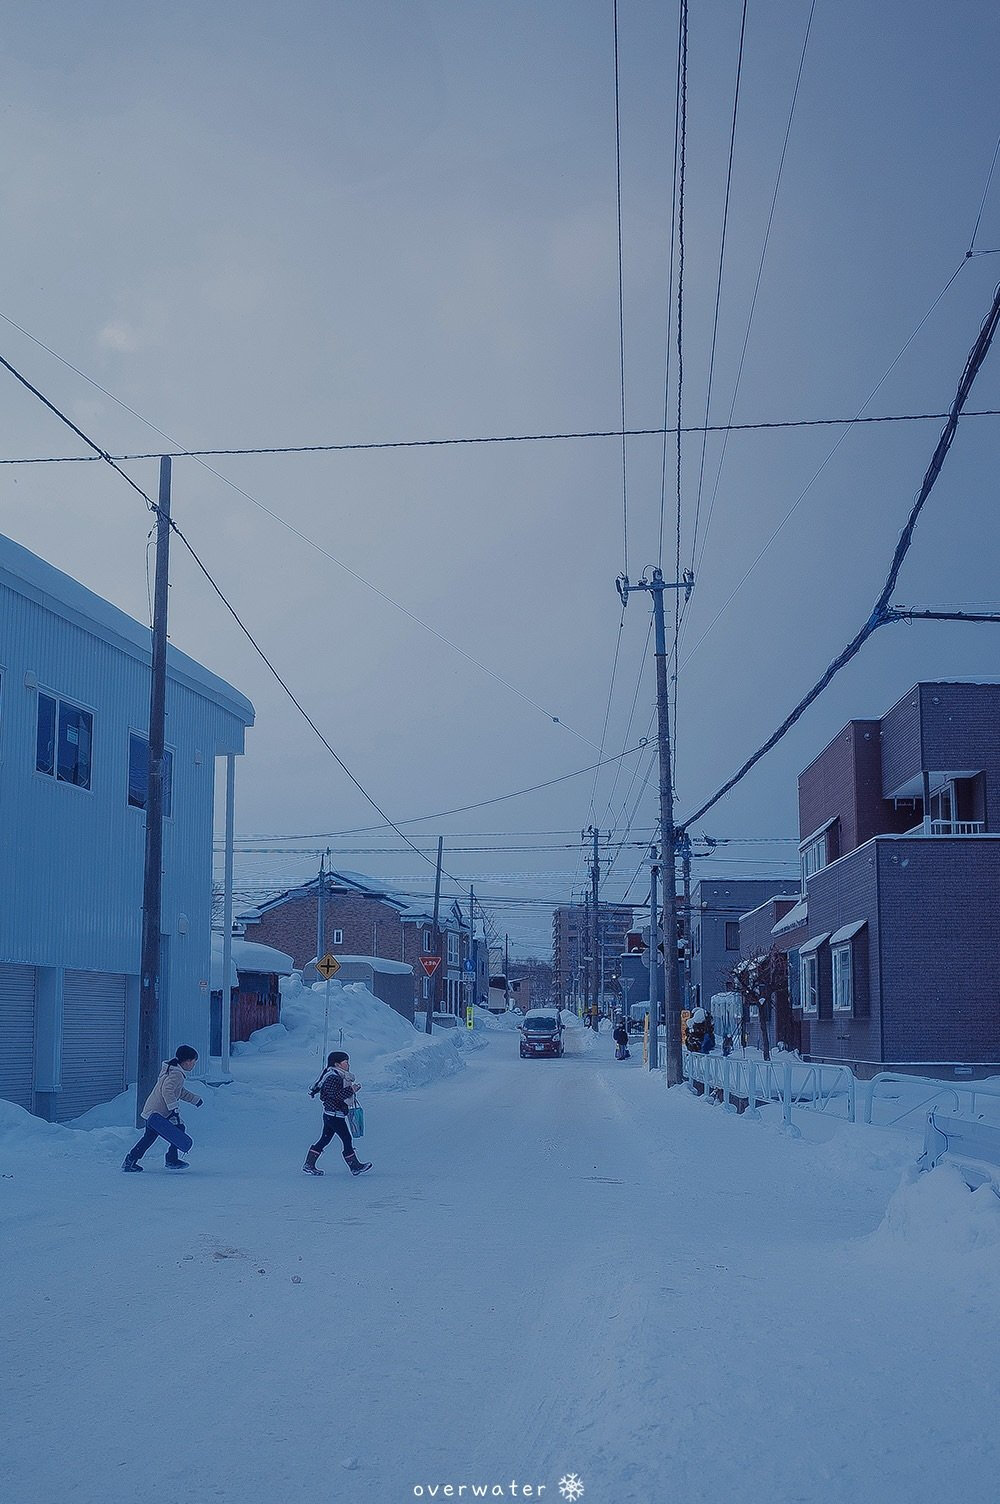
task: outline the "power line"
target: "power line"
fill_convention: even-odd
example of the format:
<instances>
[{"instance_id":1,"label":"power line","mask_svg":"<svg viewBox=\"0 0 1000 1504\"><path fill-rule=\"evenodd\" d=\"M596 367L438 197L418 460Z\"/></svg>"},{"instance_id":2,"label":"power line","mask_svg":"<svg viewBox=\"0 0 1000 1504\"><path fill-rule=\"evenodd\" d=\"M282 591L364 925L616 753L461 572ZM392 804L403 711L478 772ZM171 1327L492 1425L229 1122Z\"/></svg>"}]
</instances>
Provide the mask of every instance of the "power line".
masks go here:
<instances>
[{"instance_id":1,"label":"power line","mask_svg":"<svg viewBox=\"0 0 1000 1504\"><path fill-rule=\"evenodd\" d=\"M222 602L252 647L319 739L351 782L386 824L424 861L436 866L433 859L413 843L389 818L345 763L260 646L193 546L172 518L167 517L169 527L183 545L214 592ZM0 363L59 419L75 433L115 470L143 500L149 509L159 518L161 509L118 465L103 449L0 355ZM448 878L457 884L461 881L449 872Z\"/></svg>"},{"instance_id":2,"label":"power line","mask_svg":"<svg viewBox=\"0 0 1000 1504\"><path fill-rule=\"evenodd\" d=\"M620 385L622 438L621 448L624 573L628 574L628 513L626 415L626 385L622 216L621 130L620 123L620 96L618 0L613 2L614 57L615 160L616 164L617 250Z\"/></svg>"},{"instance_id":3,"label":"power line","mask_svg":"<svg viewBox=\"0 0 1000 1504\"><path fill-rule=\"evenodd\" d=\"M728 418L731 424L737 400L762 279L763 271L791 129L795 111L817 0L812 0L806 27L774 185L748 318ZM724 437L705 529L705 536L697 566L698 571L704 554L720 484L728 442L728 434ZM694 537L692 551L693 559L697 548L697 537Z\"/></svg>"},{"instance_id":4,"label":"power line","mask_svg":"<svg viewBox=\"0 0 1000 1504\"><path fill-rule=\"evenodd\" d=\"M682 667L686 669L689 663L756 568L774 541L848 437L854 423L849 423L844 432L837 440L783 515L684 660ZM865 410L880 390L957 278L966 262L964 258L955 268L921 319L868 395L857 416L856 422L860 424L870 421L864 416ZM944 413L940 417L947 418L950 414Z\"/></svg>"},{"instance_id":5,"label":"power line","mask_svg":"<svg viewBox=\"0 0 1000 1504\"><path fill-rule=\"evenodd\" d=\"M677 827L679 834L698 820L743 778L783 737L846 664L856 655L867 640L878 627L897 619L889 604L903 562L911 546L916 522L939 475L955 436L961 412L988 351L1000 320L1000 284L994 292L993 302L967 360L945 428L940 437L911 510L896 546L886 581L866 623L774 733L711 798L704 803L682 824Z\"/></svg>"},{"instance_id":6,"label":"power line","mask_svg":"<svg viewBox=\"0 0 1000 1504\"><path fill-rule=\"evenodd\" d=\"M0 457L0 465L21 466L56 464L88 464L107 457L109 462L134 462L157 459L164 455L174 459L191 459L357 452L425 448L614 439L624 436L621 428L596 429L453 437L433 439L234 447L179 448L109 454L20 456ZM681 431L684 435L747 433L830 427L852 427L859 424L880 425L945 420L947 411L925 411L912 413L735 422L715 424L683 424ZM625 438L675 436L676 425L664 425L624 429ZM1000 409L967 410L965 418L1000 418ZM212 474L237 491L240 487L220 473L206 466ZM974 255L1000 254L1000 251L976 251ZM282 518L270 513L287 526Z\"/></svg>"},{"instance_id":7,"label":"power line","mask_svg":"<svg viewBox=\"0 0 1000 1504\"><path fill-rule=\"evenodd\" d=\"M748 4L748 0L743 0L740 29L725 191L720 244L720 248L704 420L706 427L702 437L691 556L691 569L694 570L696 541L698 534L706 459L708 431L716 355L732 182ZM676 577L680 578L679 563Z\"/></svg>"},{"instance_id":8,"label":"power line","mask_svg":"<svg viewBox=\"0 0 1000 1504\"><path fill-rule=\"evenodd\" d=\"M969 245L967 256L971 256L978 253L974 250L976 237L979 229L1000 151L1000 137L998 137L990 167ZM980 252L977 254L990 254L990 252Z\"/></svg>"}]
</instances>

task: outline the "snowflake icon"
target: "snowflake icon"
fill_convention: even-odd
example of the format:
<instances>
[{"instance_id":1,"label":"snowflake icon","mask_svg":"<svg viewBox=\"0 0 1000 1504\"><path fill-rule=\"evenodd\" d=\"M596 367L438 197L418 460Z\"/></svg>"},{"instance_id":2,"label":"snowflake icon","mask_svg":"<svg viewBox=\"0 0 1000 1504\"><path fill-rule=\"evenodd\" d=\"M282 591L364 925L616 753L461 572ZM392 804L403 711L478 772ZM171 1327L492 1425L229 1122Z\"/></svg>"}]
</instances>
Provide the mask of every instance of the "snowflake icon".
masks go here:
<instances>
[{"instance_id":1,"label":"snowflake icon","mask_svg":"<svg viewBox=\"0 0 1000 1504\"><path fill-rule=\"evenodd\" d=\"M578 1475L574 1472L564 1475L559 1481L558 1488L564 1500L569 1501L569 1504L575 1504L580 1499L584 1492L584 1486Z\"/></svg>"}]
</instances>

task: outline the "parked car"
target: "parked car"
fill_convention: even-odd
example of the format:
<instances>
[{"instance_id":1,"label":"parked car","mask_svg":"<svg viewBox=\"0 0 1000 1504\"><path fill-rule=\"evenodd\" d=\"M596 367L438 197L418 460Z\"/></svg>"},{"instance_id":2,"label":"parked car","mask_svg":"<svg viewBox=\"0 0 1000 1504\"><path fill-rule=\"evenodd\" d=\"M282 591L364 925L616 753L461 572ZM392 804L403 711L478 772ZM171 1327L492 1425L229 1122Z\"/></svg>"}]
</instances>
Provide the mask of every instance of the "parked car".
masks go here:
<instances>
[{"instance_id":1,"label":"parked car","mask_svg":"<svg viewBox=\"0 0 1000 1504\"><path fill-rule=\"evenodd\" d=\"M634 1003L629 1007L628 1024L629 1031L633 1033L640 1032L644 1029L645 1020L650 1008L649 1001Z\"/></svg>"},{"instance_id":2,"label":"parked car","mask_svg":"<svg viewBox=\"0 0 1000 1504\"><path fill-rule=\"evenodd\" d=\"M521 1036L519 1053L521 1058L532 1056L560 1056L564 1053L563 1038L563 1026L559 1010L549 1009L528 1010L520 1027Z\"/></svg>"}]
</instances>

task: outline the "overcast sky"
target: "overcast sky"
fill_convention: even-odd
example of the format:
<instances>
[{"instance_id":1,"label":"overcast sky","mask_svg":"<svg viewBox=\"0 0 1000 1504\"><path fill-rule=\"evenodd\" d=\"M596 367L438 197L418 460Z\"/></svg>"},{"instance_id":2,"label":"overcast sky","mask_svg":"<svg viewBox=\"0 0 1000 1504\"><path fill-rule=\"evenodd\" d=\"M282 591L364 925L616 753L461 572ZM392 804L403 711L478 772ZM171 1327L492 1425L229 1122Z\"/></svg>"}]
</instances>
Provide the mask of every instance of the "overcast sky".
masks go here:
<instances>
[{"instance_id":1,"label":"overcast sky","mask_svg":"<svg viewBox=\"0 0 1000 1504\"><path fill-rule=\"evenodd\" d=\"M2 313L185 448L339 443L615 429L620 423L612 0L343 0L89 5L3 5ZM649 599L633 595L626 616L606 738L602 736L620 615L613 579L624 566L622 448L615 438L312 455L174 462L173 514L263 646L365 788L397 822L475 802L560 776L622 751L646 640ZM1000 12L992 0L817 0L735 412L736 422L855 415L959 266L963 267L872 401L873 414L946 410L1000 273L1000 255L966 261L1000 129L996 84ZM698 580L683 627L678 690L677 814L695 809L767 735L867 617L941 425L924 423L731 435L718 483L720 439L709 440L701 496ZM294 856L244 858L244 885L296 880L328 843L338 864L424 890L431 869L413 854L320 835L378 821L279 689L180 550L173 552L171 640L249 695L258 712L238 779L237 831L297 837ZM627 426L663 424L677 11L651 0L619 0ZM578 832L591 821L633 841L649 837L656 804L644 757L522 799L406 828L427 847L443 832L448 871L500 899L564 899L584 876ZM1000 637L988 626L884 628L785 741L702 825L718 837L795 836L795 777L847 719L881 714L918 678L996 673ZM810 0L750 0L711 420L728 418L807 20ZM102 465L0 467L0 529L143 620L149 515L129 488ZM683 400L686 421L703 422L741 0L700 0L690 18ZM904 604L997 603L996 418L967 420L921 523L896 596ZM0 351L110 451L157 451L165 439L7 322L0 321ZM662 446L656 437L628 442L628 573L657 562ZM9 377L0 386L1 456L80 455L83 446ZM517 951L548 947L544 907L492 906ZM731 848L701 871L751 876L792 844ZM682 562L690 563L702 446L685 439ZM1000 173L987 196L974 248L1000 249ZM646 657L629 744L647 733L653 704L653 659ZM1000 351L985 365L970 406L1000 409ZM630 847L616 861L605 895L619 898L641 859ZM674 492L668 483L663 568L674 574ZM780 520L799 504L721 616L715 618ZM457 850L492 843L554 847L532 854ZM147 490L156 486L155 460L126 467Z\"/></svg>"}]
</instances>

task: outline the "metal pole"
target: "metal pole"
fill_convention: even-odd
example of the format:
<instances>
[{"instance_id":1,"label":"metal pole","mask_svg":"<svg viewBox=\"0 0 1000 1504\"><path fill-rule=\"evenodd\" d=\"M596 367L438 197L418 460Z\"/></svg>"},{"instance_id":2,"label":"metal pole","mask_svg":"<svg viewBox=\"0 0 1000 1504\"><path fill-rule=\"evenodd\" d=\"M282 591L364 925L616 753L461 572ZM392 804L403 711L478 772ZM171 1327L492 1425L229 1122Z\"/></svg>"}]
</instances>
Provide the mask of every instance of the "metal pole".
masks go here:
<instances>
[{"instance_id":1,"label":"metal pole","mask_svg":"<svg viewBox=\"0 0 1000 1504\"><path fill-rule=\"evenodd\" d=\"M594 980L593 985L593 999L596 1004L600 1017L603 989L603 983L600 930L599 887L600 874L599 853L599 831L591 827L591 834L593 839L592 878L593 929L592 934L593 955L592 959Z\"/></svg>"},{"instance_id":2,"label":"metal pole","mask_svg":"<svg viewBox=\"0 0 1000 1504\"><path fill-rule=\"evenodd\" d=\"M691 985L693 944L693 930L691 912L691 848L688 833L684 830L681 840L683 884L683 925L685 941L683 1001L683 1007L687 1010L691 1010Z\"/></svg>"},{"instance_id":3,"label":"metal pole","mask_svg":"<svg viewBox=\"0 0 1000 1504\"><path fill-rule=\"evenodd\" d=\"M231 1022L231 988L230 981L232 964L234 831L235 754L229 753L226 757L225 875L224 882L223 944L223 978L221 1024L221 1066L224 1073L230 1070Z\"/></svg>"},{"instance_id":4,"label":"metal pole","mask_svg":"<svg viewBox=\"0 0 1000 1504\"><path fill-rule=\"evenodd\" d=\"M470 983L467 1006L474 1006L476 1001L476 991L478 984L478 952L475 937L475 911L474 888L470 886L469 894L470 912L469 956L473 964L473 970L469 975Z\"/></svg>"},{"instance_id":5,"label":"metal pole","mask_svg":"<svg viewBox=\"0 0 1000 1504\"><path fill-rule=\"evenodd\" d=\"M325 855L321 853L321 861L318 879L317 896L317 908L316 955L317 963L325 953L324 936L323 894L325 883L325 874L324 869Z\"/></svg>"},{"instance_id":6,"label":"metal pole","mask_svg":"<svg viewBox=\"0 0 1000 1504\"><path fill-rule=\"evenodd\" d=\"M677 952L677 892L675 862L675 838L670 741L663 594L666 588L661 571L654 568L650 587L653 598L655 641L659 762L659 788L661 863L663 874L663 911L666 1035L666 1081L668 1086L680 1084L682 1078L680 1027L681 1004Z\"/></svg>"},{"instance_id":7,"label":"metal pole","mask_svg":"<svg viewBox=\"0 0 1000 1504\"><path fill-rule=\"evenodd\" d=\"M170 456L160 457L158 506L156 516L156 553L152 639L144 873L143 888L136 1126L142 1126L141 1109L157 1079L160 1059L160 1039L162 863L163 781L171 479Z\"/></svg>"},{"instance_id":8,"label":"metal pole","mask_svg":"<svg viewBox=\"0 0 1000 1504\"><path fill-rule=\"evenodd\" d=\"M657 848L653 846L650 853L651 859L650 888L650 968L649 991L649 1017L650 1021L648 1066L651 1071L659 1068L658 1051L658 1035L660 1006L659 989L659 967L657 943L658 919L657 884L658 875Z\"/></svg>"},{"instance_id":9,"label":"metal pole","mask_svg":"<svg viewBox=\"0 0 1000 1504\"><path fill-rule=\"evenodd\" d=\"M506 1010L510 1011L510 990L509 967L509 935L505 933L504 956L505 1001Z\"/></svg>"},{"instance_id":10,"label":"metal pole","mask_svg":"<svg viewBox=\"0 0 1000 1504\"><path fill-rule=\"evenodd\" d=\"M425 1033L431 1034L433 1014L436 1006L438 978L442 968L443 959L440 954L439 913L440 888L443 850L443 837L439 836L438 841L433 912L433 932L435 949L438 954L438 964L430 980L431 984L425 1012Z\"/></svg>"}]
</instances>

